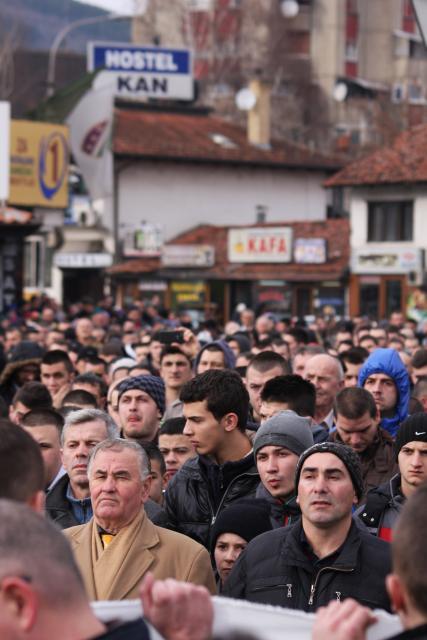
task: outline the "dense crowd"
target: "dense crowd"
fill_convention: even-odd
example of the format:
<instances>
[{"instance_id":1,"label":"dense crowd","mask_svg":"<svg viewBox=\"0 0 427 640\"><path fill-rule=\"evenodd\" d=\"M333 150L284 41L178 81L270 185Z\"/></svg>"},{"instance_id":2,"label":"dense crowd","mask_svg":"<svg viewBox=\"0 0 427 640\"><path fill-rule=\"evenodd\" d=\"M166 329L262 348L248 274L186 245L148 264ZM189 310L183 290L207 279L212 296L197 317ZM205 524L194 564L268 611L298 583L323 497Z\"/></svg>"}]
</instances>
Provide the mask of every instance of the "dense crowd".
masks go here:
<instances>
[{"instance_id":1,"label":"dense crowd","mask_svg":"<svg viewBox=\"0 0 427 640\"><path fill-rule=\"evenodd\" d=\"M117 309L109 297L95 304L88 298L64 311L48 298L34 298L18 313L8 313L0 326L0 581L14 574L22 593L56 591L58 611L65 606L65 593L54 583L68 581L82 609L80 630L72 630L70 638L117 638L150 637L144 622L105 630L87 611L87 600L125 600L142 595L146 616L170 640L208 638L212 614L208 593L310 612L320 609L314 631L315 640L361 638L373 619L369 609L399 610L402 582L392 571L392 560L413 591L426 590L427 560L419 559L421 570L408 570L400 541L410 536L418 553L417 532L422 525L399 514L423 509L427 495L421 486L427 478L427 340L423 326L397 312L384 321L338 320L331 315L307 321L266 313L257 316L242 304L224 327L212 318L195 328L190 314L164 311L155 302L135 302L127 308ZM419 626L427 621L427 601L414 602L409 589ZM177 611L185 612L186 626L164 624ZM29 624L35 635L12 635L12 622L1 635L5 638L44 637ZM58 621L50 620L51 637ZM25 543L26 526L32 532Z\"/></svg>"}]
</instances>

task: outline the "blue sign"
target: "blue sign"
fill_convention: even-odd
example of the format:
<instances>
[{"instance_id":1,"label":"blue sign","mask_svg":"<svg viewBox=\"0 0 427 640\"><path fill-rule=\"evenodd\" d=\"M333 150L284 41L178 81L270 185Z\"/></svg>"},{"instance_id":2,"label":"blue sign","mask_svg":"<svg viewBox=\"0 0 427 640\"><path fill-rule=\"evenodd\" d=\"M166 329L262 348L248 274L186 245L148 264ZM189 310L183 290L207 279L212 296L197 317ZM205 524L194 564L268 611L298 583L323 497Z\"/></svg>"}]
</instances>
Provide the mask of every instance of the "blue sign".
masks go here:
<instances>
[{"instance_id":1,"label":"blue sign","mask_svg":"<svg viewBox=\"0 0 427 640\"><path fill-rule=\"evenodd\" d=\"M163 74L172 75L192 75L191 54L189 50L181 49L169 49L154 47L147 47L125 44L90 42L88 46L88 71L93 71L97 69L103 69L114 72Z\"/></svg>"}]
</instances>

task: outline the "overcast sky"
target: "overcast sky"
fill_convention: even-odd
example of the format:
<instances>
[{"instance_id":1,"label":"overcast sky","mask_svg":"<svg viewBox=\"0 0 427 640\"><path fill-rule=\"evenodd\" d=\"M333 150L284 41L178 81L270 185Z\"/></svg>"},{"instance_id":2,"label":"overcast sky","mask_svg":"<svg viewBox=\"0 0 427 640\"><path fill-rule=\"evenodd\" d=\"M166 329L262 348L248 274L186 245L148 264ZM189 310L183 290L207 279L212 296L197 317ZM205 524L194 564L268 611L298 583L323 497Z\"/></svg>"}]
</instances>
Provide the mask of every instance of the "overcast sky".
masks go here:
<instances>
[{"instance_id":1,"label":"overcast sky","mask_svg":"<svg viewBox=\"0 0 427 640\"><path fill-rule=\"evenodd\" d=\"M122 14L132 13L135 5L134 0L76 0L81 1L85 4L90 4L111 11Z\"/></svg>"}]
</instances>

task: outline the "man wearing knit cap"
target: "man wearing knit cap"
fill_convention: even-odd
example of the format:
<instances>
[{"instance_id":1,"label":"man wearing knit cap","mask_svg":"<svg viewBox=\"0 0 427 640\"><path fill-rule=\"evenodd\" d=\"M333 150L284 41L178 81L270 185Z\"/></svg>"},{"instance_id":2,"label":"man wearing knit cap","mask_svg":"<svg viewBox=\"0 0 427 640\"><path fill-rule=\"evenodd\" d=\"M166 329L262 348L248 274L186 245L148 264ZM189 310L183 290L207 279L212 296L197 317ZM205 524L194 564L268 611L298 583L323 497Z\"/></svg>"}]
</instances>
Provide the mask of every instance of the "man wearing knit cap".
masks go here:
<instances>
[{"instance_id":1,"label":"man wearing knit cap","mask_svg":"<svg viewBox=\"0 0 427 640\"><path fill-rule=\"evenodd\" d=\"M297 500L301 510L301 521L259 536L248 545L236 563L225 585L224 595L274 605L311 612L333 600L342 600L351 597L371 608L391 609L385 586L385 578L390 570L390 554L389 545L364 531L353 521L352 510L362 494L363 486L359 459L356 453L345 445L329 442L323 442L312 446L301 455L297 465L295 482L297 493Z\"/></svg>"},{"instance_id":2,"label":"man wearing knit cap","mask_svg":"<svg viewBox=\"0 0 427 640\"><path fill-rule=\"evenodd\" d=\"M254 455L261 482L257 490L256 497L267 501L271 508L271 517L274 528L289 524L293 518L298 517L300 513L299 507L296 503L294 479L299 456L307 449L313 445L313 437L309 419L300 416L290 410L283 410L265 421L256 433L254 441Z\"/></svg>"},{"instance_id":3,"label":"man wearing knit cap","mask_svg":"<svg viewBox=\"0 0 427 640\"><path fill-rule=\"evenodd\" d=\"M124 379L117 387L118 393L118 412L123 438L146 441L157 441L158 432L161 419L165 410L165 388L163 380L159 377L151 375L141 375Z\"/></svg>"},{"instance_id":4,"label":"man wearing knit cap","mask_svg":"<svg viewBox=\"0 0 427 640\"><path fill-rule=\"evenodd\" d=\"M398 463L399 471L388 481L368 493L366 504L359 509L357 513L362 521L367 526L371 533L384 540L391 541L393 531L399 514L406 500L415 492L419 485L427 480L427 413L415 413L402 422L397 435L394 446L395 459Z\"/></svg>"}]
</instances>

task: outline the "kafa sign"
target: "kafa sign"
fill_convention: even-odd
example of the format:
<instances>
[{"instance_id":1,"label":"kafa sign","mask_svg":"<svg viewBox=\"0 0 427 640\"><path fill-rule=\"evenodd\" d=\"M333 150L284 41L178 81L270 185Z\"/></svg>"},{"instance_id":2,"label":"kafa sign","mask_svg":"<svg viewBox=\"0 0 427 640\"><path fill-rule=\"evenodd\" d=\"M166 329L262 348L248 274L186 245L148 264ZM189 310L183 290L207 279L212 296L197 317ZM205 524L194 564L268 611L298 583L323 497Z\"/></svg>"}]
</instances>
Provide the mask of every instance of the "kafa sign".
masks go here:
<instances>
[{"instance_id":1,"label":"kafa sign","mask_svg":"<svg viewBox=\"0 0 427 640\"><path fill-rule=\"evenodd\" d=\"M102 74L108 74L114 81L114 91L117 96L136 99L150 98L186 100L190 101L194 99L194 87L191 51L184 49L169 49L154 47L147 47L125 44L94 42L88 43L87 61L88 71L102 70Z\"/></svg>"},{"instance_id":2,"label":"kafa sign","mask_svg":"<svg viewBox=\"0 0 427 640\"><path fill-rule=\"evenodd\" d=\"M248 228L230 229L228 233L228 261L235 263L287 263L291 261L292 257L292 227L254 227Z\"/></svg>"}]
</instances>

